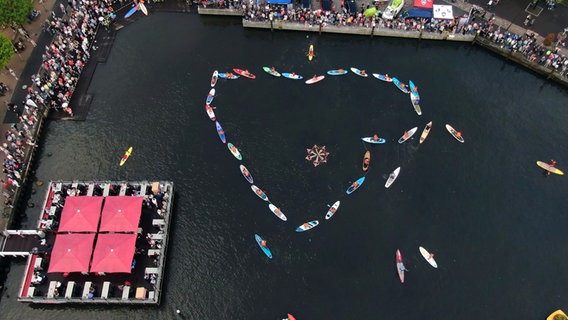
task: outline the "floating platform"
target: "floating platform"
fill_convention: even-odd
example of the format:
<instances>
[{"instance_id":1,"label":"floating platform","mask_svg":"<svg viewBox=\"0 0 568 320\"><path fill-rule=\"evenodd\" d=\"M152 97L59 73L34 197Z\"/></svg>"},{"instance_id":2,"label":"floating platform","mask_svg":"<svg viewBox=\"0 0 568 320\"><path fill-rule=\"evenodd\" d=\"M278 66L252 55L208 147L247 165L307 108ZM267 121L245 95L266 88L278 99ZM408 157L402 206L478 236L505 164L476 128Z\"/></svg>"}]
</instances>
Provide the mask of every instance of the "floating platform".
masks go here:
<instances>
[{"instance_id":1,"label":"floating platform","mask_svg":"<svg viewBox=\"0 0 568 320\"><path fill-rule=\"evenodd\" d=\"M8 230L4 232L5 240L0 251L0 256L27 256L26 271L22 278L18 301L27 303L50 304L77 303L82 304L133 304L158 305L161 299L169 231L171 222L174 196L173 182L167 181L129 181L113 182L51 181L46 196L36 230Z\"/></svg>"}]
</instances>

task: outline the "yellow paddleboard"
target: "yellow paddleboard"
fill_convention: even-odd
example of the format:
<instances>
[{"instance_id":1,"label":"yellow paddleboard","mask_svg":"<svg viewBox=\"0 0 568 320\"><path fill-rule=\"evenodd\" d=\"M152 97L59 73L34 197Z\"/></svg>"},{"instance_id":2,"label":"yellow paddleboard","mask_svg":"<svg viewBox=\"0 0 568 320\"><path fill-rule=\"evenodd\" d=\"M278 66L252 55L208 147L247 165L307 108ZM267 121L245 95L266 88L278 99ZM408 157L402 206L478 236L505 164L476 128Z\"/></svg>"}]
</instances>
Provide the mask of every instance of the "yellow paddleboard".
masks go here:
<instances>
[{"instance_id":1,"label":"yellow paddleboard","mask_svg":"<svg viewBox=\"0 0 568 320\"><path fill-rule=\"evenodd\" d=\"M133 150L133 147L130 147L125 153L121 159L120 162L120 166L123 166L126 161L127 161L131 154Z\"/></svg>"},{"instance_id":2,"label":"yellow paddleboard","mask_svg":"<svg viewBox=\"0 0 568 320\"><path fill-rule=\"evenodd\" d=\"M555 316L560 315L565 316L563 317L568 317L562 310L556 310L556 311L549 315L546 319L549 320L556 320L555 317ZM562 319L561 317L558 318Z\"/></svg>"},{"instance_id":3,"label":"yellow paddleboard","mask_svg":"<svg viewBox=\"0 0 568 320\"><path fill-rule=\"evenodd\" d=\"M553 167L546 163L541 161L537 161L536 164L540 167L552 173L554 173L560 175L564 175L564 172L555 167Z\"/></svg>"},{"instance_id":4,"label":"yellow paddleboard","mask_svg":"<svg viewBox=\"0 0 568 320\"><path fill-rule=\"evenodd\" d=\"M311 44L309 48L308 57L309 61L313 61L312 60L315 55L314 54L314 46L312 45Z\"/></svg>"}]
</instances>

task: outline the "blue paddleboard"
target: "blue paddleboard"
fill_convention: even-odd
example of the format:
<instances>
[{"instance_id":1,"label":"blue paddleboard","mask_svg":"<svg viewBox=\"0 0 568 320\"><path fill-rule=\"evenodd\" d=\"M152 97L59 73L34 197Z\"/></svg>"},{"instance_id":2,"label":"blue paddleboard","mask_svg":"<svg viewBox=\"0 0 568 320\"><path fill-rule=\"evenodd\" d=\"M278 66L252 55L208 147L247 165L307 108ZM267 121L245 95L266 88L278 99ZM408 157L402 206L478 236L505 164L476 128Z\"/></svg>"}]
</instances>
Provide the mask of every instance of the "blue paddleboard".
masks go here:
<instances>
[{"instance_id":1,"label":"blue paddleboard","mask_svg":"<svg viewBox=\"0 0 568 320\"><path fill-rule=\"evenodd\" d=\"M363 183L365 179L365 177L363 176L354 182L346 191L347 194L351 194L352 193L360 187Z\"/></svg>"},{"instance_id":2,"label":"blue paddleboard","mask_svg":"<svg viewBox=\"0 0 568 320\"><path fill-rule=\"evenodd\" d=\"M295 80L299 80L303 79L303 76L302 76L298 74L286 73L281 73L282 75L283 76L287 78Z\"/></svg>"},{"instance_id":3,"label":"blue paddleboard","mask_svg":"<svg viewBox=\"0 0 568 320\"><path fill-rule=\"evenodd\" d=\"M255 239L257 243L262 250L266 255L268 258L272 259L272 254L270 250L267 246L263 246L262 243L263 240L259 235L255 234Z\"/></svg>"},{"instance_id":4,"label":"blue paddleboard","mask_svg":"<svg viewBox=\"0 0 568 320\"><path fill-rule=\"evenodd\" d=\"M223 130L223 129L218 121L216 121L216 127L218 134L220 138L223 143L226 143L226 139L225 134Z\"/></svg>"},{"instance_id":5,"label":"blue paddleboard","mask_svg":"<svg viewBox=\"0 0 568 320\"><path fill-rule=\"evenodd\" d=\"M132 8L125 14L124 18L127 18L131 16L138 10L139 10L139 5L137 5Z\"/></svg>"}]
</instances>

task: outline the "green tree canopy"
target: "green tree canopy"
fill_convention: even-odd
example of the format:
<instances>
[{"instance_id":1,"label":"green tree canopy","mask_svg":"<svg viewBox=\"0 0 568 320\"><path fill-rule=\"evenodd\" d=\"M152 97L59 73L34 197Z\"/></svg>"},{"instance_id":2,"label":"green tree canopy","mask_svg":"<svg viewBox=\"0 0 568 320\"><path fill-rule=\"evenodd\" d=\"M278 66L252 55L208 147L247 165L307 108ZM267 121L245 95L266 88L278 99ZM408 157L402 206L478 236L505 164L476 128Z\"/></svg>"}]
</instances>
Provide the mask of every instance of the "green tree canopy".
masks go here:
<instances>
[{"instance_id":1,"label":"green tree canopy","mask_svg":"<svg viewBox=\"0 0 568 320\"><path fill-rule=\"evenodd\" d=\"M14 47L11 41L2 35L0 33L0 69L1 69L5 68L7 64L13 55L14 53Z\"/></svg>"},{"instance_id":2,"label":"green tree canopy","mask_svg":"<svg viewBox=\"0 0 568 320\"><path fill-rule=\"evenodd\" d=\"M4 26L6 27L16 25L20 26L27 21L27 18L33 9L32 1L28 0L0 0L0 26Z\"/></svg>"}]
</instances>

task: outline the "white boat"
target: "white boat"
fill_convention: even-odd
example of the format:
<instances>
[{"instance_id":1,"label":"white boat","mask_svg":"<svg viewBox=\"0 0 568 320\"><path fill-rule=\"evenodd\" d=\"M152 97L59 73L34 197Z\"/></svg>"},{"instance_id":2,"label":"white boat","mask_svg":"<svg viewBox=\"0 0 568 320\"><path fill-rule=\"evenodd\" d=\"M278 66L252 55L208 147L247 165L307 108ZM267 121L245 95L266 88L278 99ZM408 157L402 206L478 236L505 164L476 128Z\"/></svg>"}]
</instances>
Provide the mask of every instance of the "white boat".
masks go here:
<instances>
[{"instance_id":1,"label":"white boat","mask_svg":"<svg viewBox=\"0 0 568 320\"><path fill-rule=\"evenodd\" d=\"M397 167L394 171L389 174L389 178L387 180L385 184L385 188L389 188L392 184L397 178L400 172L400 167Z\"/></svg>"},{"instance_id":2,"label":"white boat","mask_svg":"<svg viewBox=\"0 0 568 320\"><path fill-rule=\"evenodd\" d=\"M391 20L395 18L404 6L404 0L393 0L389 6L387 7L383 13L382 18L387 20Z\"/></svg>"}]
</instances>

